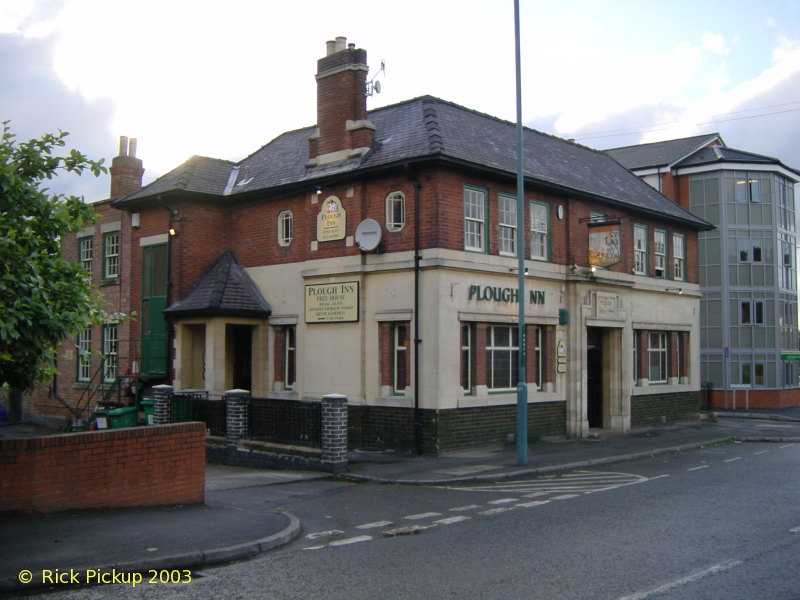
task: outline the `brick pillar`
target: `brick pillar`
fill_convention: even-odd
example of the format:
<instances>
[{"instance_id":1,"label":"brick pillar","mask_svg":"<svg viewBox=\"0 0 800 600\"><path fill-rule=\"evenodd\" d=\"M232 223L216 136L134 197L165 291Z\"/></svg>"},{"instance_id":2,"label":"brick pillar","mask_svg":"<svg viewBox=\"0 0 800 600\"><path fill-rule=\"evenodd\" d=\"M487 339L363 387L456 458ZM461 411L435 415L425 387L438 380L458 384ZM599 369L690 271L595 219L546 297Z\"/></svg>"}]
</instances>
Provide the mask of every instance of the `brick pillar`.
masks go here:
<instances>
[{"instance_id":1,"label":"brick pillar","mask_svg":"<svg viewBox=\"0 0 800 600\"><path fill-rule=\"evenodd\" d=\"M348 439L347 434L348 414L348 397L337 394L330 394L323 397L321 402L322 416L321 460L325 469L334 472L340 472L347 469L347 451Z\"/></svg>"},{"instance_id":2,"label":"brick pillar","mask_svg":"<svg viewBox=\"0 0 800 600\"><path fill-rule=\"evenodd\" d=\"M169 424L171 421L171 413L172 395L174 391L173 386L167 385L157 385L152 387L154 399L153 425Z\"/></svg>"},{"instance_id":3,"label":"brick pillar","mask_svg":"<svg viewBox=\"0 0 800 600\"><path fill-rule=\"evenodd\" d=\"M224 392L224 399L226 402L226 436L229 446L235 446L239 440L246 437L248 433L248 407L250 396L250 392L246 390L236 389Z\"/></svg>"}]
</instances>

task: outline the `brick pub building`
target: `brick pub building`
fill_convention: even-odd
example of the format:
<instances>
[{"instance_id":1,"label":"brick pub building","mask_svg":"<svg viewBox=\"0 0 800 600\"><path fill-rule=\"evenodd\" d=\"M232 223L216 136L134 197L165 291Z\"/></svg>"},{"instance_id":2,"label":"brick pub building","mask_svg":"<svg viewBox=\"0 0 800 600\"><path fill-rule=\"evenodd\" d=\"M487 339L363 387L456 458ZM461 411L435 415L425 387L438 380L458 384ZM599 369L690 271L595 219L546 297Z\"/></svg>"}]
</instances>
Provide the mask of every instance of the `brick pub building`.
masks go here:
<instances>
[{"instance_id":1,"label":"brick pub building","mask_svg":"<svg viewBox=\"0 0 800 600\"><path fill-rule=\"evenodd\" d=\"M367 112L365 88L368 69L366 52L338 37L317 64L318 124L284 133L239 163L196 156L150 184L109 203L118 212L129 275L129 306L139 314L129 331L137 371L151 383L167 381L179 389L202 389L215 393L234 388L250 389L253 395L312 401L334 392L349 397L350 442L354 447L418 449L431 453L507 441L515 429L518 301L525 303L529 430L532 438L551 435L586 436L594 428L618 431L693 416L700 410L698 233L712 226L653 189L603 153L531 130L525 130L525 227L517 230L515 125L428 95ZM526 293L517 292L517 251L525 254Z\"/></svg>"}]
</instances>

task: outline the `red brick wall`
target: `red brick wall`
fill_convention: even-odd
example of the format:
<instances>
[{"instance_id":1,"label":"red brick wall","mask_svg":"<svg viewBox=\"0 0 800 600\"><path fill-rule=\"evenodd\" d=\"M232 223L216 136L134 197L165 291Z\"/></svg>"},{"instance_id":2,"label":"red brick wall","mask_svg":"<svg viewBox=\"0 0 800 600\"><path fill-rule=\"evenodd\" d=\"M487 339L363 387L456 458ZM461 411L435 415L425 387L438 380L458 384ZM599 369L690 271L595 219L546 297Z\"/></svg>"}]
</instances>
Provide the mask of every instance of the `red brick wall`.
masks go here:
<instances>
[{"instance_id":1,"label":"red brick wall","mask_svg":"<svg viewBox=\"0 0 800 600\"><path fill-rule=\"evenodd\" d=\"M800 389L794 389L772 390L749 390L749 408L783 408L800 406ZM713 394L713 404L714 408L723 408L733 409L733 391L715 390ZM746 395L744 390L736 390L736 409L745 409L748 405L746 402Z\"/></svg>"},{"instance_id":2,"label":"red brick wall","mask_svg":"<svg viewBox=\"0 0 800 600\"><path fill-rule=\"evenodd\" d=\"M44 513L79 508L99 508L166 505L204 502L205 483L205 445L204 424L197 422L69 434L47 437L0 440L0 512Z\"/></svg>"}]
</instances>

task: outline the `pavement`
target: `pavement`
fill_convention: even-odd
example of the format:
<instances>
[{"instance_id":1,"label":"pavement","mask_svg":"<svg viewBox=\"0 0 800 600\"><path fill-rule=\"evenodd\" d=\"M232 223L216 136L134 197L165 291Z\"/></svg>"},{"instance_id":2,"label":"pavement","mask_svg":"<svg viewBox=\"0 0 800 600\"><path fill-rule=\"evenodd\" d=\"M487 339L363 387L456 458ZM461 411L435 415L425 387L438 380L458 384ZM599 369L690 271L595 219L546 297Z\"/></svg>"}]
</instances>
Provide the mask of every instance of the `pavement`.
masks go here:
<instances>
[{"instance_id":1,"label":"pavement","mask_svg":"<svg viewBox=\"0 0 800 600\"><path fill-rule=\"evenodd\" d=\"M619 433L600 431L588 438L579 440L547 439L529 445L527 465L518 466L516 447L475 449L436 457L409 457L398 453L362 450L349 453L349 471L338 475L312 471L260 470L209 464L206 469L206 500L204 504L162 507L80 510L40 515L0 515L0 592L29 590L58 583L105 583L113 581L135 583L134 575L180 577L210 565L248 558L288 543L301 533L301 523L292 513L263 509L265 487L313 479L339 477L353 481L416 485L499 480L608 464L731 442L800 442L800 407L787 409L732 411L704 414L702 420ZM0 425L0 438L48 434L33 424Z\"/></svg>"}]
</instances>

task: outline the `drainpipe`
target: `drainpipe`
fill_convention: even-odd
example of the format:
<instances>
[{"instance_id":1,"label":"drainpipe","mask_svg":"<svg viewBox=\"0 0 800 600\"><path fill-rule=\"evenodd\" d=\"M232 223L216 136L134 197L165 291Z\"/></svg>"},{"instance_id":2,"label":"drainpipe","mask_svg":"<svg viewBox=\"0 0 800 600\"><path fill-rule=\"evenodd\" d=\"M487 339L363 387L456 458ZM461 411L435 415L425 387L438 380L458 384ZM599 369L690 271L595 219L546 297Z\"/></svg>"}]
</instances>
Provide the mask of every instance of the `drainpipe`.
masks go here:
<instances>
[{"instance_id":1,"label":"drainpipe","mask_svg":"<svg viewBox=\"0 0 800 600\"><path fill-rule=\"evenodd\" d=\"M414 357L413 362L414 384L414 413L413 418L415 450L418 455L423 454L423 447L421 413L419 404L420 388L420 346L422 341L420 337L420 263L421 259L420 252L420 215L419 204L422 185L407 163L405 168L408 179L414 183L414 309Z\"/></svg>"}]
</instances>

